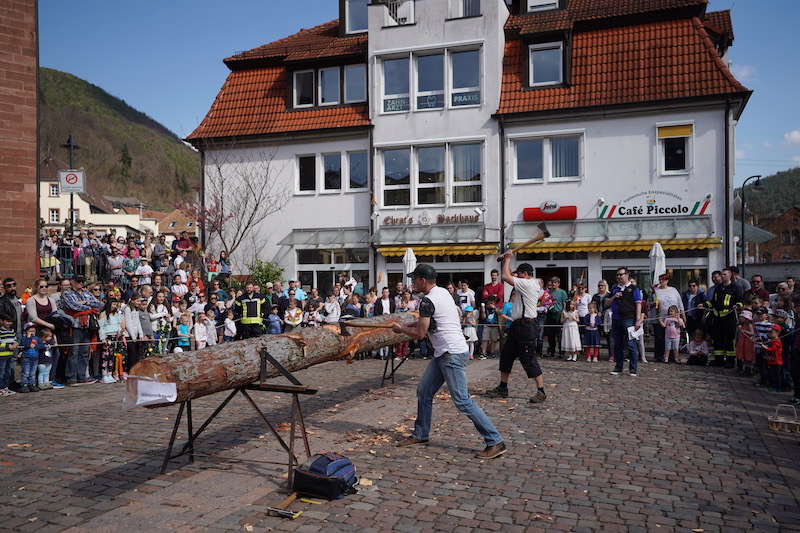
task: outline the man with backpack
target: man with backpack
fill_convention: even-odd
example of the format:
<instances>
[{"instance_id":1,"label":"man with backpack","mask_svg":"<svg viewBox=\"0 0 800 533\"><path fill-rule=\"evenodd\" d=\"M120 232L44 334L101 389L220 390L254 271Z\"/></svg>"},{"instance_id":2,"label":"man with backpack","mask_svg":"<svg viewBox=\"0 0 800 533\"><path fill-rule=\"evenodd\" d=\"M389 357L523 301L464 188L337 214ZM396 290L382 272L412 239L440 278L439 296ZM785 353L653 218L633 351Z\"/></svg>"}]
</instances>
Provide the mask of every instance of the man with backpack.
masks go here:
<instances>
[{"instance_id":1,"label":"man with backpack","mask_svg":"<svg viewBox=\"0 0 800 533\"><path fill-rule=\"evenodd\" d=\"M431 265L419 264L413 272L407 275L413 280L414 291L425 294L419 305L419 321L410 325L395 324L392 328L394 332L407 335L418 340L428 337L433 347L433 356L417 388L418 409L414 432L397 445L403 447L428 442L431 421L433 397L445 382L456 408L471 420L485 441L486 448L475 456L487 460L506 453L506 446L501 436L484 412L471 398L467 389L466 368L468 357L468 348L462 331L460 310L447 290L436 285L436 271Z\"/></svg>"}]
</instances>

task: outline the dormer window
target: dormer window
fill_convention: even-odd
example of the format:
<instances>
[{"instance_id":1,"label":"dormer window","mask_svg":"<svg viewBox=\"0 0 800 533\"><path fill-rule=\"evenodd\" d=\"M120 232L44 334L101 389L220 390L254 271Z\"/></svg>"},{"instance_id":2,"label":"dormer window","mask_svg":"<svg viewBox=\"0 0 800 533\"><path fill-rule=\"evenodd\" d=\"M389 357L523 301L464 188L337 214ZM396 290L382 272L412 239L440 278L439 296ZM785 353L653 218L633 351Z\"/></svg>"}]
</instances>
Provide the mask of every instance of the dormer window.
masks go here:
<instances>
[{"instance_id":1,"label":"dormer window","mask_svg":"<svg viewBox=\"0 0 800 533\"><path fill-rule=\"evenodd\" d=\"M294 73L293 92L293 103L295 108L310 107L314 106L314 86L315 74L313 70L307 70L305 71L298 71Z\"/></svg>"},{"instance_id":2,"label":"dormer window","mask_svg":"<svg viewBox=\"0 0 800 533\"><path fill-rule=\"evenodd\" d=\"M346 31L348 34L355 33L364 32L368 30L368 9L367 11L368 0L345 0L345 5Z\"/></svg>"},{"instance_id":3,"label":"dormer window","mask_svg":"<svg viewBox=\"0 0 800 533\"><path fill-rule=\"evenodd\" d=\"M548 43L537 44L529 46L529 86L534 87L558 84L562 83L563 79L563 42L552 42Z\"/></svg>"},{"instance_id":4,"label":"dormer window","mask_svg":"<svg viewBox=\"0 0 800 533\"><path fill-rule=\"evenodd\" d=\"M536 12L550 10L559 8L559 0L527 0L527 12Z\"/></svg>"}]
</instances>

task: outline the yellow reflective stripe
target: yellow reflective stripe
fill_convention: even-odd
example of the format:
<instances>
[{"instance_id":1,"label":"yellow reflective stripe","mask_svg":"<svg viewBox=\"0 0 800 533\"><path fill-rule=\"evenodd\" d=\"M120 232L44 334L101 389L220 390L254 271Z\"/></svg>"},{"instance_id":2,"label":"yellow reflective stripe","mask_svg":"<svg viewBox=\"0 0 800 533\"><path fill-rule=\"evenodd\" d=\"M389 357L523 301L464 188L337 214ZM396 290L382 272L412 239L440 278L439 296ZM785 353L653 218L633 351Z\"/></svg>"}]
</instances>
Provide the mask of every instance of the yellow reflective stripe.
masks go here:
<instances>
[{"instance_id":1,"label":"yellow reflective stripe","mask_svg":"<svg viewBox=\"0 0 800 533\"><path fill-rule=\"evenodd\" d=\"M731 296L730 294L726 294L724 300L723 305L727 306L730 304Z\"/></svg>"}]
</instances>

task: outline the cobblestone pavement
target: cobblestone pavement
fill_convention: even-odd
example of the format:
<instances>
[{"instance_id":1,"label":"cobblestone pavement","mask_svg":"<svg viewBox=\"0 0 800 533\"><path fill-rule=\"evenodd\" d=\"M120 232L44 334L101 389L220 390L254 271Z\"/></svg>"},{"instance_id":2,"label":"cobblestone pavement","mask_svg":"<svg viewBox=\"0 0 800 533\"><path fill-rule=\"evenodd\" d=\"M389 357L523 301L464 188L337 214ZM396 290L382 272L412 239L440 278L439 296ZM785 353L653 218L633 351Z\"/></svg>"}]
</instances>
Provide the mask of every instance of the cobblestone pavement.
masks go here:
<instances>
[{"instance_id":1,"label":"cobblestone pavement","mask_svg":"<svg viewBox=\"0 0 800 533\"><path fill-rule=\"evenodd\" d=\"M246 401L238 396L198 441L196 451L234 457L237 461L199 457L192 466L179 458L164 476L158 470L177 408L121 411L122 385L91 385L0 399L0 531L146 532L317 531L687 531L701 532L800 531L800 472L798 436L771 432L766 418L785 395L763 392L725 370L646 364L638 378L608 375L609 363L573 363L543 360L549 398L545 404L532 406L526 401L532 392L520 369L515 367L508 400L492 400L475 396L507 439L509 453L491 462L472 457L483 445L470 423L456 411L445 392L436 397L430 445L398 449L392 443L411 429L415 407L415 385L427 361L411 361L401 368L396 385L378 389L381 361L333 362L298 373L303 382L320 388L319 395L302 400L311 433L312 451L336 450L353 458L362 478L359 494L319 506L296 501L291 508L305 513L294 521L266 516L265 508L284 499L285 468L263 462L285 457ZM496 360L474 361L469 368L470 385L476 392L496 384ZM288 398L272 393L253 393L268 416L278 424L288 419ZM195 426L225 397L217 394L194 402ZM278 427L288 437L285 422Z\"/></svg>"}]
</instances>

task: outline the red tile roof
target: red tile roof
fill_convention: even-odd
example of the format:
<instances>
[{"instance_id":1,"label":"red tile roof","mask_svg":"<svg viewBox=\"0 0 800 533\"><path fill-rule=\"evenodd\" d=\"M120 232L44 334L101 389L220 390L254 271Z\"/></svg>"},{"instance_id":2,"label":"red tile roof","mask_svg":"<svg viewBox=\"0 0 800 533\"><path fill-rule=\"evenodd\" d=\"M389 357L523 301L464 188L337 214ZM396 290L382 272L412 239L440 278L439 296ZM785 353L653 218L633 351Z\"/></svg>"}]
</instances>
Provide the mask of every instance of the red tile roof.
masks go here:
<instances>
[{"instance_id":1,"label":"red tile roof","mask_svg":"<svg viewBox=\"0 0 800 533\"><path fill-rule=\"evenodd\" d=\"M602 19L610 19L647 13L652 14L690 8L696 9L698 16L707 5L707 0L569 0L566 9L552 10L510 16L506 23L505 30L518 31L521 35L568 29L576 22L587 22Z\"/></svg>"},{"instance_id":2,"label":"red tile roof","mask_svg":"<svg viewBox=\"0 0 800 533\"><path fill-rule=\"evenodd\" d=\"M334 20L274 42L227 58L225 62L232 70L203 121L187 139L201 139L294 132L335 128L366 126L370 124L367 103L295 110L287 107L287 95L291 87L291 69L284 64L289 61L362 55L366 58L367 44L367 34L340 37L338 31L338 21Z\"/></svg>"},{"instance_id":3,"label":"red tile roof","mask_svg":"<svg viewBox=\"0 0 800 533\"><path fill-rule=\"evenodd\" d=\"M724 10L722 11L712 12L706 13L703 18L703 22L706 28L720 35L726 35L732 42L734 39L734 35L730 12L729 10Z\"/></svg>"},{"instance_id":4,"label":"red tile roof","mask_svg":"<svg viewBox=\"0 0 800 533\"><path fill-rule=\"evenodd\" d=\"M749 91L734 78L715 50L699 19L695 18L680 19L574 33L569 85L534 89L523 88L527 49L521 40L511 40L506 43L499 114L543 111L623 104L652 102L685 98L731 94L743 94Z\"/></svg>"}]
</instances>

